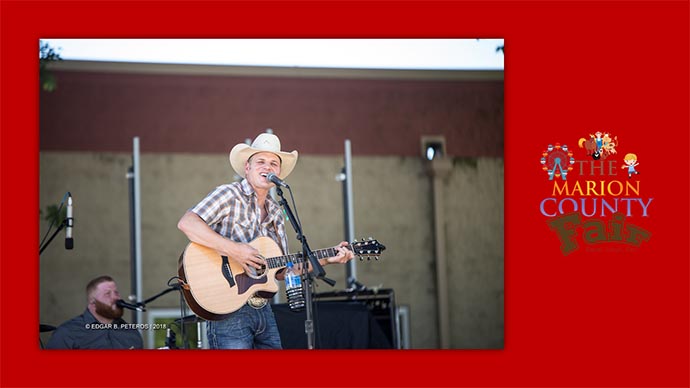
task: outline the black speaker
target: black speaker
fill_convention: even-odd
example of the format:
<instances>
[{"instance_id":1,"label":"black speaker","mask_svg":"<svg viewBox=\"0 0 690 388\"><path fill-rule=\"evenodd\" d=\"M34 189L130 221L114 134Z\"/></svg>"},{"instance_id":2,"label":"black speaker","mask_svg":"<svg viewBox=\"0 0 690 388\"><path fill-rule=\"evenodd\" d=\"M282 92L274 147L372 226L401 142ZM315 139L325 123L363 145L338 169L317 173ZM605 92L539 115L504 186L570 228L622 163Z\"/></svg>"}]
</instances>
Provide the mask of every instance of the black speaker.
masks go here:
<instances>
[{"instance_id":1,"label":"black speaker","mask_svg":"<svg viewBox=\"0 0 690 388\"><path fill-rule=\"evenodd\" d=\"M393 349L400 349L400 342L394 290L390 289L365 289L367 290L343 291L335 291L322 293L318 293L313 295L315 301L328 302L357 302L365 305L378 324L388 340Z\"/></svg>"},{"instance_id":2,"label":"black speaker","mask_svg":"<svg viewBox=\"0 0 690 388\"><path fill-rule=\"evenodd\" d=\"M394 294L392 290L339 291L313 294L315 343L315 349L399 349L399 339ZM272 308L277 322L283 348L288 349L307 349L307 340L305 332L305 323L306 315L305 311L296 312L290 310L287 304L273 304Z\"/></svg>"}]
</instances>

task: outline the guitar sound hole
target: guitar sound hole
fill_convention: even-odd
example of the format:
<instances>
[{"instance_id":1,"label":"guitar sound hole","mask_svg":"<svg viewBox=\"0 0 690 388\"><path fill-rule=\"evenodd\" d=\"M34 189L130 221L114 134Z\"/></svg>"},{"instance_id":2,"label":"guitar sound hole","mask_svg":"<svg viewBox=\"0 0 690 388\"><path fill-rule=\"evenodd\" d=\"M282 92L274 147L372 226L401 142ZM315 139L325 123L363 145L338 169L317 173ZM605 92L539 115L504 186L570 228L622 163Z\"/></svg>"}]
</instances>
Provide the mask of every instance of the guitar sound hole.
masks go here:
<instances>
[{"instance_id":1,"label":"guitar sound hole","mask_svg":"<svg viewBox=\"0 0 690 388\"><path fill-rule=\"evenodd\" d=\"M253 267L249 267L249 272L247 272L247 276L248 276L254 279L260 279L265 275L266 271L266 266L262 264L260 270Z\"/></svg>"}]
</instances>

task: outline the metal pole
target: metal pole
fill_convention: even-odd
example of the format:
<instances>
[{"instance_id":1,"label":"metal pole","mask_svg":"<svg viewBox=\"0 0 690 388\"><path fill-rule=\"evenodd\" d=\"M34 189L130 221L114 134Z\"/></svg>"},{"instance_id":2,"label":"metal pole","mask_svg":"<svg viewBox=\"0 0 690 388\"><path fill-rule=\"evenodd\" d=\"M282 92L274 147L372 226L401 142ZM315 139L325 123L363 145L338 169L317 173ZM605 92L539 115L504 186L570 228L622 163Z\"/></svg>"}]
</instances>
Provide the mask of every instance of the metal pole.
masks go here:
<instances>
[{"instance_id":1,"label":"metal pole","mask_svg":"<svg viewBox=\"0 0 690 388\"><path fill-rule=\"evenodd\" d=\"M352 177L352 162L351 143L349 139L345 139L345 146L345 207L346 214L345 221L345 240L351 242L355 239L354 222L353 190ZM357 277L355 260L350 260L346 265L346 275L348 288L353 287Z\"/></svg>"},{"instance_id":2,"label":"metal pole","mask_svg":"<svg viewBox=\"0 0 690 388\"><path fill-rule=\"evenodd\" d=\"M130 231L130 276L131 294L134 295L136 294L136 249L137 242L135 234L135 214L134 207L135 209L134 192L134 167L130 166L127 171L128 191L129 197ZM137 323L137 311L131 311L131 319L132 323Z\"/></svg>"},{"instance_id":3,"label":"metal pole","mask_svg":"<svg viewBox=\"0 0 690 388\"><path fill-rule=\"evenodd\" d=\"M142 265L141 242L141 212L140 167L140 160L139 137L133 137L133 154L134 176L134 189L135 239L135 275L136 281L133 290L137 302L142 300L141 294L142 292ZM143 321L142 311L137 311L136 316L137 316L136 323Z\"/></svg>"},{"instance_id":4,"label":"metal pole","mask_svg":"<svg viewBox=\"0 0 690 388\"><path fill-rule=\"evenodd\" d=\"M439 158L435 158L428 163L430 176L432 180L434 223L434 243L436 259L436 273L438 308L439 340L441 349L448 349L450 346L450 340L451 336L450 329L449 302L447 271L446 243L445 228L446 221L445 216L445 207L444 184L452 169L452 161L444 157Z\"/></svg>"}]
</instances>

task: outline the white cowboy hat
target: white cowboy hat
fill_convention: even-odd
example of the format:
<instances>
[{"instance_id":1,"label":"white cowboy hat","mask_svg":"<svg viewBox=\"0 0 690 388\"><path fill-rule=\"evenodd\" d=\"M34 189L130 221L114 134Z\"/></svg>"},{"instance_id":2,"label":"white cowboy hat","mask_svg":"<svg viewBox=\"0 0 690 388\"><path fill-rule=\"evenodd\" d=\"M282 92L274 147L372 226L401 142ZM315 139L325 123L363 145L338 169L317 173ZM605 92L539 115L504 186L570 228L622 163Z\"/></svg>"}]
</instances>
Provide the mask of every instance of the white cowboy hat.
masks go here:
<instances>
[{"instance_id":1,"label":"white cowboy hat","mask_svg":"<svg viewBox=\"0 0 690 388\"><path fill-rule=\"evenodd\" d=\"M245 164L250 157L255 154L261 152L270 152L278 156L281 160L281 172L278 178L285 179L295 167L298 157L298 151L287 152L281 151L281 146L279 138L276 135L267 133L261 133L255 139L251 145L241 143L234 146L229 155L229 161L233 168L241 177L245 177Z\"/></svg>"}]
</instances>

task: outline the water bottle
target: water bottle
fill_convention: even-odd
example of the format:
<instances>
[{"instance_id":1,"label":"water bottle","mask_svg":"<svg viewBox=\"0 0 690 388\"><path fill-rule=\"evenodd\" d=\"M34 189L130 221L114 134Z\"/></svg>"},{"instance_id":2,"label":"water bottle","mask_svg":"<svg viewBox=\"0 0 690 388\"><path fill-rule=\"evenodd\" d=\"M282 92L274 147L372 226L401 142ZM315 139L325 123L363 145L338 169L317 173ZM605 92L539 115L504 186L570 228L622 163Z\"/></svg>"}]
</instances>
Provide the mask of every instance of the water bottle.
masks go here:
<instances>
[{"instance_id":1,"label":"water bottle","mask_svg":"<svg viewBox=\"0 0 690 388\"><path fill-rule=\"evenodd\" d=\"M286 290L288 305L292 311L301 311L305 307L305 303L301 278L294 268L292 262L288 262L285 277Z\"/></svg>"}]
</instances>

